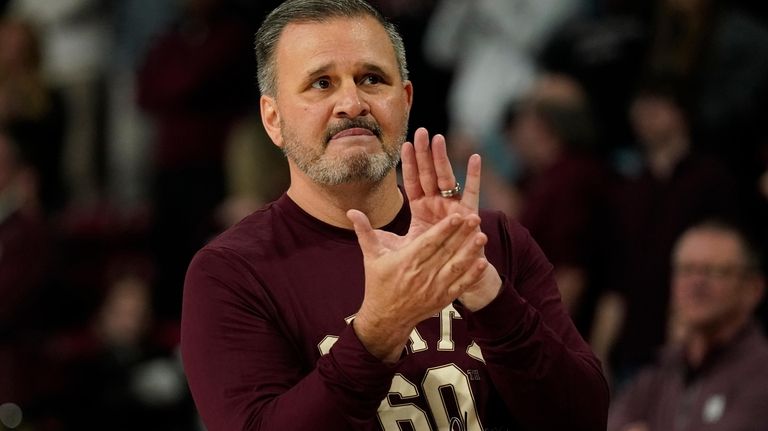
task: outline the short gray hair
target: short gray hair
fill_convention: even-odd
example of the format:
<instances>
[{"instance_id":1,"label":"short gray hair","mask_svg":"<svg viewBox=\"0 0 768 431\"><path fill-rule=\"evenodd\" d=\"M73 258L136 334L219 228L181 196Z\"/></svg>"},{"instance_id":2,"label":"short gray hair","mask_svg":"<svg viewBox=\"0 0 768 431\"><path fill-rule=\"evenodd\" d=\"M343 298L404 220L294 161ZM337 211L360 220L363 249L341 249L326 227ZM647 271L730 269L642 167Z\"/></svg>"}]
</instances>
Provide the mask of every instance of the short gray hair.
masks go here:
<instances>
[{"instance_id":1,"label":"short gray hair","mask_svg":"<svg viewBox=\"0 0 768 431\"><path fill-rule=\"evenodd\" d=\"M400 76L403 81L408 80L408 74L404 44L401 36L394 25L385 18L379 11L363 0L287 0L268 14L255 36L255 49L258 68L258 84L262 95L276 96L277 79L276 62L275 57L277 44L284 28L291 23L310 22L320 23L335 18L351 18L365 16L373 17L383 26L387 33L394 49L399 68Z\"/></svg>"},{"instance_id":2,"label":"short gray hair","mask_svg":"<svg viewBox=\"0 0 768 431\"><path fill-rule=\"evenodd\" d=\"M710 231L726 233L730 235L740 243L744 261L745 269L749 272L763 273L764 256L759 244L753 239L755 235L748 229L734 221L727 218L713 217L700 220L686 228L676 241L673 250L673 259L676 255L684 236L695 231Z\"/></svg>"}]
</instances>

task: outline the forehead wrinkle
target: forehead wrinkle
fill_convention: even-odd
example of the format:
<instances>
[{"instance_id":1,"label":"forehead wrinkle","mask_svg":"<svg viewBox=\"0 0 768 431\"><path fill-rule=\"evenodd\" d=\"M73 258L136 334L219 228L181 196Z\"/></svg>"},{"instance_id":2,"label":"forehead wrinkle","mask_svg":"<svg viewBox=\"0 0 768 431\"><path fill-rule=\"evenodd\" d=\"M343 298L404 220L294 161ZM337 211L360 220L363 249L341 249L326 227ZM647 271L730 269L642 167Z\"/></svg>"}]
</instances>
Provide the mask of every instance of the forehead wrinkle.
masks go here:
<instances>
[{"instance_id":1,"label":"forehead wrinkle","mask_svg":"<svg viewBox=\"0 0 768 431\"><path fill-rule=\"evenodd\" d=\"M353 67L356 74L360 71L377 73L385 76L389 76L393 73L387 71L380 65L365 61L361 62L357 62ZM331 61L308 70L305 75L309 77L314 77L330 73L337 69L336 62Z\"/></svg>"},{"instance_id":2,"label":"forehead wrinkle","mask_svg":"<svg viewBox=\"0 0 768 431\"><path fill-rule=\"evenodd\" d=\"M276 62L279 69L280 59L286 60L286 55L294 56L303 51L306 56L302 64L308 65L314 58L330 58L330 66L340 66L339 60L344 60L353 57L358 68L360 64L386 71L386 67L379 63L383 53L381 47L386 52L386 56L391 59L396 72L399 68L395 51L391 41L384 27L373 18L366 17L352 18L341 17L320 21L293 22L287 25L281 35L276 48ZM317 29L323 26L332 25L336 23L347 23L345 32L340 35L337 31L328 32ZM320 65L313 68L311 66L305 69L309 72L315 72L325 65Z\"/></svg>"}]
</instances>

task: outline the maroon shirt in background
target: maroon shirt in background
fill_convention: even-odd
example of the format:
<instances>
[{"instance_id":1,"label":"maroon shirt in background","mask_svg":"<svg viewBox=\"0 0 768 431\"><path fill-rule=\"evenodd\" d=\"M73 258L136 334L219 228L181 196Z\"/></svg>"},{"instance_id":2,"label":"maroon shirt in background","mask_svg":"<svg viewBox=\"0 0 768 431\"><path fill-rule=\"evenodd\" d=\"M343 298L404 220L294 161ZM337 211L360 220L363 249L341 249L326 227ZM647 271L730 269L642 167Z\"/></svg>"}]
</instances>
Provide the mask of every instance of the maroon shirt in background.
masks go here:
<instances>
[{"instance_id":1,"label":"maroon shirt in background","mask_svg":"<svg viewBox=\"0 0 768 431\"><path fill-rule=\"evenodd\" d=\"M365 287L362 254L353 231L333 227L309 216L285 195L219 236L194 257L185 284L182 320L182 356L190 387L202 418L210 431L255 430L398 430L397 420L416 419L416 429L447 429L461 423L464 429L598 430L605 428L609 394L597 360L575 329L560 302L550 264L525 229L498 213L481 212L483 230L490 239L485 252L505 283L497 299L475 314L457 304L418 325L400 361L390 368L367 352L348 323L361 305ZM407 203L385 230L404 235L409 228L410 212ZM393 406L377 415L380 404ZM472 418L475 409L482 425ZM418 419L430 421L419 426Z\"/></svg>"},{"instance_id":2,"label":"maroon shirt in background","mask_svg":"<svg viewBox=\"0 0 768 431\"><path fill-rule=\"evenodd\" d=\"M669 290L671 252L675 241L687 227L705 218L718 217L737 220L741 212L735 181L717 160L702 156L691 154L679 162L669 179L661 180L653 177L647 169L637 178L629 180L619 190L617 207L619 212L613 219L615 229L613 238L616 242L613 253L606 255L612 285L608 286L624 296L627 308L621 336L613 353L617 371L632 373L641 365L651 362L666 338Z\"/></svg>"},{"instance_id":3,"label":"maroon shirt in background","mask_svg":"<svg viewBox=\"0 0 768 431\"><path fill-rule=\"evenodd\" d=\"M697 430L720 431L762 431L768 427L768 372L764 369L768 359L768 342L756 324L752 324L727 345L709 355L702 366L689 378L685 375L689 372L679 346L670 346L657 365L645 369L632 384L621 395L611 409L609 431L621 431L625 426L634 422L645 422L651 431L692 431Z\"/></svg>"},{"instance_id":4,"label":"maroon shirt in background","mask_svg":"<svg viewBox=\"0 0 768 431\"><path fill-rule=\"evenodd\" d=\"M596 160L590 157L565 155L543 172L523 182L522 188L525 198L525 203L520 216L520 223L529 230L548 258L556 267L560 265L571 265L586 269L593 263L597 252L596 245L602 243L598 237L604 232L604 226L599 223L605 216L609 175L607 170Z\"/></svg>"},{"instance_id":5,"label":"maroon shirt in background","mask_svg":"<svg viewBox=\"0 0 768 431\"><path fill-rule=\"evenodd\" d=\"M255 66L252 49L252 32L241 17L224 5L219 7L202 22L181 23L157 39L150 50L137 76L137 102L153 118L157 133L154 153L156 165L161 169L172 169L185 166L214 165L221 162L230 131L234 124L246 114L257 99L253 89Z\"/></svg>"}]
</instances>

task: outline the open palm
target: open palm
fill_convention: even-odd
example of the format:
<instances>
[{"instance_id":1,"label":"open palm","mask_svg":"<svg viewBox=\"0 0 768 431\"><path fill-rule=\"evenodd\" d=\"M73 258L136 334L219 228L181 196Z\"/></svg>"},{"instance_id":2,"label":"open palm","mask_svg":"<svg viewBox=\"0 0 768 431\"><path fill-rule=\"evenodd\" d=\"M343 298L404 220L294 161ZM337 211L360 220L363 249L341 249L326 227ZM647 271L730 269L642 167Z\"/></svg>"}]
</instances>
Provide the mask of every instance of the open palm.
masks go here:
<instances>
[{"instance_id":1,"label":"open palm","mask_svg":"<svg viewBox=\"0 0 768 431\"><path fill-rule=\"evenodd\" d=\"M402 147L402 164L404 187L409 200L412 216L411 224L408 235L419 235L450 214L457 213L463 216L478 213L481 163L480 156L476 155L471 156L468 163L466 181L463 192L460 197L446 198L441 195L439 191L452 189L457 183L447 153L445 138L441 135L435 135L430 146L428 132L423 127L415 132L413 143L407 142Z\"/></svg>"},{"instance_id":2,"label":"open palm","mask_svg":"<svg viewBox=\"0 0 768 431\"><path fill-rule=\"evenodd\" d=\"M444 136L437 135L430 141L427 129L421 128L415 132L413 143L403 143L402 154L403 178L411 212L411 222L407 235L401 236L371 227L367 218L361 211L351 210L346 214L353 223L365 258L367 285L380 283L368 283L368 277L377 278L371 275L397 273L397 266L402 266L403 256L413 252L409 246L415 242L422 242L422 236L448 218L457 215L471 225L474 235L471 240L484 245L488 238L480 232L480 220L478 214L481 162L480 156L475 154L469 158L465 187L462 195L447 198L441 195L440 190L450 190L456 186L456 180L448 158ZM471 309L481 308L496 296L501 283L498 273L486 260L482 247L471 246L472 254L463 259L463 268L472 274L466 281L459 299ZM450 249L447 254L454 254L457 249Z\"/></svg>"},{"instance_id":3,"label":"open palm","mask_svg":"<svg viewBox=\"0 0 768 431\"><path fill-rule=\"evenodd\" d=\"M478 155L472 156L468 163L467 178L464 190L460 197L444 198L439 191L451 189L457 184L447 153L445 138L441 135L435 135L430 146L428 131L421 127L414 135L414 143L405 142L402 149L402 162L404 186L408 198L412 216L408 233L404 237L379 229L374 230L376 250L368 250L379 256L403 248L430 228L451 214L465 216L478 213L478 209L481 162ZM367 225L369 221L360 217L355 217L358 223Z\"/></svg>"}]
</instances>

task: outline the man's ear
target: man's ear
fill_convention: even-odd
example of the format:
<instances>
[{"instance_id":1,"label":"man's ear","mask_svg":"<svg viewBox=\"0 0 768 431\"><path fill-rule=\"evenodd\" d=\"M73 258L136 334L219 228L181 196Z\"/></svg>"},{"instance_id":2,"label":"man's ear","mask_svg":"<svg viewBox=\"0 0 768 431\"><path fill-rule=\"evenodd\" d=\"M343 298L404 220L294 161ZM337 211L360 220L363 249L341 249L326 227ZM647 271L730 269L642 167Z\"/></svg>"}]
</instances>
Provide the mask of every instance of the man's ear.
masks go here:
<instances>
[{"instance_id":1,"label":"man's ear","mask_svg":"<svg viewBox=\"0 0 768 431\"><path fill-rule=\"evenodd\" d=\"M280 116L275 98L270 96L262 95L260 98L260 113L263 125L267 133L275 145L281 148L283 147Z\"/></svg>"},{"instance_id":2,"label":"man's ear","mask_svg":"<svg viewBox=\"0 0 768 431\"><path fill-rule=\"evenodd\" d=\"M412 106L413 100L413 86L411 81L407 80L403 83L406 96L406 98L407 108L409 112Z\"/></svg>"}]
</instances>

